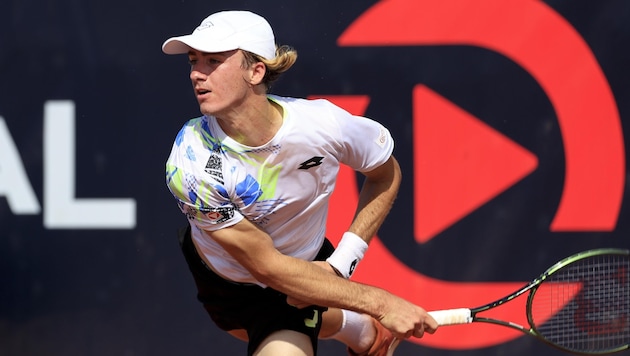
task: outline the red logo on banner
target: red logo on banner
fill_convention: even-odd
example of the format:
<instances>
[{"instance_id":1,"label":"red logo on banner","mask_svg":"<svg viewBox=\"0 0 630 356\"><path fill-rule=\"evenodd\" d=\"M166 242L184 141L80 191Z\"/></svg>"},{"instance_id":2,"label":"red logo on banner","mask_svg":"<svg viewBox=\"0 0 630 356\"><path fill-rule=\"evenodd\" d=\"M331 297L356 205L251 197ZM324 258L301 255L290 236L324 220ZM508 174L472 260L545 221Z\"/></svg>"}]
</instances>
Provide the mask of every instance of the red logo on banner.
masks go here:
<instances>
[{"instance_id":1,"label":"red logo on banner","mask_svg":"<svg viewBox=\"0 0 630 356\"><path fill-rule=\"evenodd\" d=\"M536 80L551 102L558 118L566 157L564 191L549 231L613 231L618 219L625 181L625 156L622 130L616 104L604 74L587 44L569 23L545 3L531 0L441 1L388 0L378 3L361 15L338 39L339 46L399 46L456 45L481 47L503 55L522 67ZM414 158L414 236L417 243L426 242L534 171L539 164L536 156L425 86L419 85L413 90ZM495 283L477 282L463 283L431 279L404 265L375 237L354 278L383 287L430 310L481 305L506 295L522 286L524 282ZM493 346L521 336L519 332L490 325L481 325L474 328L456 326L442 329L435 335L414 341L427 346L448 349L466 349ZM332 199L327 236L336 238L340 236L351 221L358 197L355 175L348 167L342 167ZM324 96L356 115L364 114L370 99L364 96ZM511 302L487 315L526 324L523 304Z\"/></svg>"}]
</instances>

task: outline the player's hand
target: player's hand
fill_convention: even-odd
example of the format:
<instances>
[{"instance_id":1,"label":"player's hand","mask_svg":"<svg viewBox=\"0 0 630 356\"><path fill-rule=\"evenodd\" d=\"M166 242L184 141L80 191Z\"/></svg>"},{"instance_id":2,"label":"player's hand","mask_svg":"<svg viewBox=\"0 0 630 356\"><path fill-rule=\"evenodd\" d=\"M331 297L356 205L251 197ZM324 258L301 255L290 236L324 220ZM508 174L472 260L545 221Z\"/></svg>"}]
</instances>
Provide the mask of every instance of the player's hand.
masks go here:
<instances>
[{"instance_id":1,"label":"player's hand","mask_svg":"<svg viewBox=\"0 0 630 356\"><path fill-rule=\"evenodd\" d=\"M395 337L403 339L412 337L420 338L424 336L425 332L431 334L435 333L439 326L436 320L422 308L396 296L390 295L391 297L386 303L387 309L385 313L379 320L383 325L391 331Z\"/></svg>"}]
</instances>

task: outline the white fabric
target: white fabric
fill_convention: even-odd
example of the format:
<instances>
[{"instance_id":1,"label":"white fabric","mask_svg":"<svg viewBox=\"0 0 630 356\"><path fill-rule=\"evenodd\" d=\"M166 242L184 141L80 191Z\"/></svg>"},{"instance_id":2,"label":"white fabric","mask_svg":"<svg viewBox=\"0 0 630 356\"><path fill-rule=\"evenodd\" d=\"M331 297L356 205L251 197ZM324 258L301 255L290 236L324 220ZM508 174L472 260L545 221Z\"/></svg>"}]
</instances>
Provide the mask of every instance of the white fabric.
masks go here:
<instances>
[{"instance_id":1,"label":"white fabric","mask_svg":"<svg viewBox=\"0 0 630 356\"><path fill-rule=\"evenodd\" d=\"M337 340L343 343L353 350L367 350L375 341L376 331L371 317L365 314L360 314L352 311L342 310L342 324L339 330L328 338Z\"/></svg>"},{"instance_id":2,"label":"white fabric","mask_svg":"<svg viewBox=\"0 0 630 356\"><path fill-rule=\"evenodd\" d=\"M345 278L350 278L359 263L363 258L366 251L367 251L368 245L361 237L351 232L345 232L332 255L325 260Z\"/></svg>"},{"instance_id":3,"label":"white fabric","mask_svg":"<svg viewBox=\"0 0 630 356\"><path fill-rule=\"evenodd\" d=\"M334 188L340 162L358 171L369 171L385 163L393 152L393 141L388 130L377 122L363 117L354 116L325 100L309 100L269 96L269 97L284 108L284 124L271 141L260 147L245 147L225 135L214 117L201 117L188 121L178 134L167 162L167 185L179 202L180 208L188 217L192 227L192 238L215 270L230 280L247 283L257 283L250 273L235 260L202 230L212 231L233 225L245 218L257 225L272 237L275 246L281 253L312 261L324 241L329 199Z\"/></svg>"},{"instance_id":4,"label":"white fabric","mask_svg":"<svg viewBox=\"0 0 630 356\"><path fill-rule=\"evenodd\" d=\"M276 49L274 33L270 25L263 17L248 11L221 11L213 14L204 19L198 27L189 35L168 38L162 45L163 52L167 54L185 54L192 48L202 52L211 53L223 52L238 49L246 50L268 59L274 59Z\"/></svg>"}]
</instances>

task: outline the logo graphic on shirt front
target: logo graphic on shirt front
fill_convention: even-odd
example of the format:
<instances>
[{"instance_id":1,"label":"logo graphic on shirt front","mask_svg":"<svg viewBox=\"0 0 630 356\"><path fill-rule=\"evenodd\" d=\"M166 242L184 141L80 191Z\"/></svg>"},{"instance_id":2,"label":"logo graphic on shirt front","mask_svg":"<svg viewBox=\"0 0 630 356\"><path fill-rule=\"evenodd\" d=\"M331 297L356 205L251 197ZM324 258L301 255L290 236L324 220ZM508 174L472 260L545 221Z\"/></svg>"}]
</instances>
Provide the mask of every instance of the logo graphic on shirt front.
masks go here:
<instances>
[{"instance_id":1,"label":"logo graphic on shirt front","mask_svg":"<svg viewBox=\"0 0 630 356\"><path fill-rule=\"evenodd\" d=\"M210 156L206 164L204 171L217 180L220 184L224 183L222 171L222 162L220 154L220 150L218 146L211 151Z\"/></svg>"},{"instance_id":2,"label":"logo graphic on shirt front","mask_svg":"<svg viewBox=\"0 0 630 356\"><path fill-rule=\"evenodd\" d=\"M324 157L318 156L314 156L308 160L301 163L298 169L302 169L305 170L321 165Z\"/></svg>"}]
</instances>

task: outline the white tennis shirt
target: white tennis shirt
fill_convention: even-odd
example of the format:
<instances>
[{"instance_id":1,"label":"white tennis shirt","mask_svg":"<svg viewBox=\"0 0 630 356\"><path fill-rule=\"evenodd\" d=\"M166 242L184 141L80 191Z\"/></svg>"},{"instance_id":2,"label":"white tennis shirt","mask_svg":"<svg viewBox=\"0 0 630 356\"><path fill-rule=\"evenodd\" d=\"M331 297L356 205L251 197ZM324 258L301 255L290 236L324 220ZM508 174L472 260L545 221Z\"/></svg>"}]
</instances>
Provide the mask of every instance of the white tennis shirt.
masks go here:
<instances>
[{"instance_id":1,"label":"white tennis shirt","mask_svg":"<svg viewBox=\"0 0 630 356\"><path fill-rule=\"evenodd\" d=\"M215 270L225 277L236 282L261 284L242 266L203 230L213 231L233 225L245 217L270 235L275 246L281 253L306 260L312 260L318 252L324 240L329 199L334 189L340 162L360 172L367 172L385 163L392 153L394 143L389 131L381 124L365 117L355 116L323 99L311 100L282 97L269 94L268 98L283 107L283 125L268 143L258 147L245 146L235 141L224 133L214 117L204 116L189 120L178 133L166 165L166 179L168 188L178 201L180 208L191 224L191 234L196 243L199 253L205 256Z\"/></svg>"}]
</instances>

